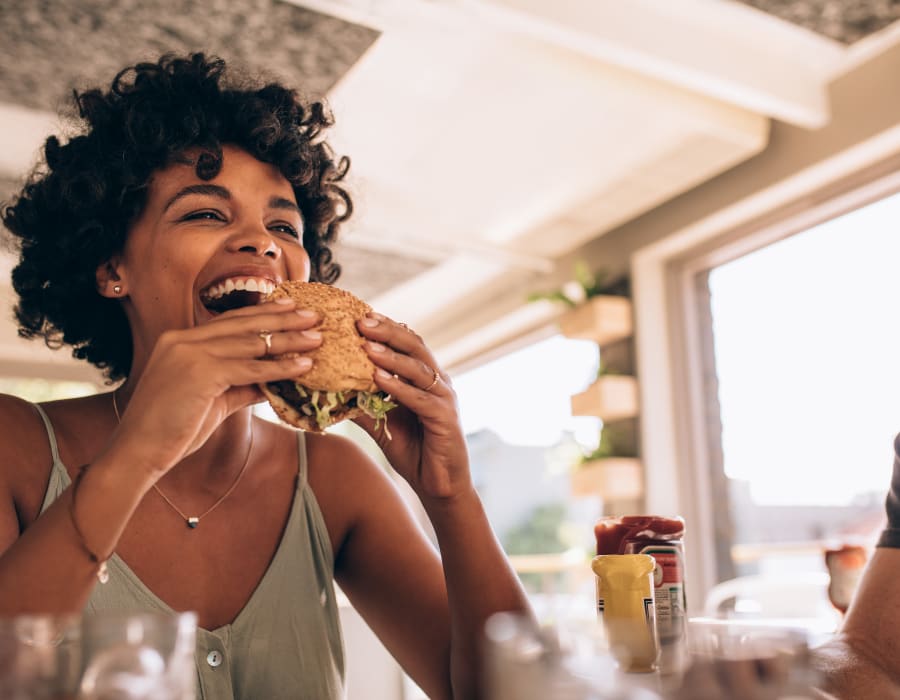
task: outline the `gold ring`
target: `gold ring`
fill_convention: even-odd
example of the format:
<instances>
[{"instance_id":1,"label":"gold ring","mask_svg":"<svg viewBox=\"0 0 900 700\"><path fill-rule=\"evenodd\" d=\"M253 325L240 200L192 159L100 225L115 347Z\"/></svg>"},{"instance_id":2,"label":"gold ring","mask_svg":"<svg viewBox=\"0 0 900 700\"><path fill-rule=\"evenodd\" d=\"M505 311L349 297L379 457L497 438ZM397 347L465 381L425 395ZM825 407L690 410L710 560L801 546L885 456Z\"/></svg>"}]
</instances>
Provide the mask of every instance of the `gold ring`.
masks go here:
<instances>
[{"instance_id":1,"label":"gold ring","mask_svg":"<svg viewBox=\"0 0 900 700\"><path fill-rule=\"evenodd\" d=\"M438 383L440 379L440 375L436 369L430 368L434 374L433 380L427 387L423 389L423 391L430 392Z\"/></svg>"},{"instance_id":2,"label":"gold ring","mask_svg":"<svg viewBox=\"0 0 900 700\"><path fill-rule=\"evenodd\" d=\"M258 332L258 336L265 344L265 354L269 354L271 350L272 346L272 332L265 330L261 330Z\"/></svg>"}]
</instances>

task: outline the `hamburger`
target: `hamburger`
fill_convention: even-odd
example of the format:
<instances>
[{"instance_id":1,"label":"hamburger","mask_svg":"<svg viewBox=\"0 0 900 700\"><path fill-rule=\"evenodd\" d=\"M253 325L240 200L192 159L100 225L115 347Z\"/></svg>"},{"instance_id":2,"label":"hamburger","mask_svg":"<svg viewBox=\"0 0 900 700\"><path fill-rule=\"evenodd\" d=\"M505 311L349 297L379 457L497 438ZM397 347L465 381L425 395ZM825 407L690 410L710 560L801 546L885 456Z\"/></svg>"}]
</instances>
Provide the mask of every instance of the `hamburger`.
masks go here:
<instances>
[{"instance_id":1,"label":"hamburger","mask_svg":"<svg viewBox=\"0 0 900 700\"><path fill-rule=\"evenodd\" d=\"M364 341L355 324L372 310L370 306L347 291L325 284L309 282L287 281L280 285L266 297L267 301L283 298L292 298L299 308L309 309L318 313L321 319L316 328L322 335L321 346L305 354L313 360L312 369L294 379L266 383L259 385L276 414L286 423L306 431L321 432L335 423L365 414L378 421L385 420L387 412L396 406L389 395L378 388L373 379L375 367L363 348Z\"/></svg>"}]
</instances>

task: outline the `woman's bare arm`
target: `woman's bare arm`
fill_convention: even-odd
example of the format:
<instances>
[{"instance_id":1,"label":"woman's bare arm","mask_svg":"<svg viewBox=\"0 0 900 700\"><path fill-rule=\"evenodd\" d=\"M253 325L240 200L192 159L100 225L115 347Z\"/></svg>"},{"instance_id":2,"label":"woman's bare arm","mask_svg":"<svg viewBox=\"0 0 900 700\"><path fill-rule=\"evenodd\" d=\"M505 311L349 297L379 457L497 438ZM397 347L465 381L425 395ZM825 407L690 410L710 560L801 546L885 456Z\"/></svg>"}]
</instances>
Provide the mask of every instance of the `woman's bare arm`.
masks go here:
<instances>
[{"instance_id":1,"label":"woman's bare arm","mask_svg":"<svg viewBox=\"0 0 900 700\"><path fill-rule=\"evenodd\" d=\"M81 610L96 580L99 564L91 561L88 549L102 559L108 556L149 483L140 479L138 472L111 468L120 458L121 449L114 447L87 470L79 483L75 516L84 540L77 535L73 522L71 486L39 519L37 496L42 496L50 470L51 457L45 430L35 410L30 404L12 397L1 397L0 402L0 420L6 437L0 443L0 616L25 613L63 613Z\"/></svg>"},{"instance_id":2,"label":"woman's bare arm","mask_svg":"<svg viewBox=\"0 0 900 700\"><path fill-rule=\"evenodd\" d=\"M75 514L72 518L72 486L22 533L16 516L13 489L16 471L33 466L28 444L24 444L13 400L0 406L0 576L0 614L35 612L59 613L80 610L90 594L98 567L87 551L102 559L110 555L146 491L169 469L201 448L229 416L261 399L257 384L300 374L308 368L300 358L261 359L258 328L272 329L278 352L301 352L321 342L304 337L300 331L310 327L317 319L293 313L293 303L246 307L221 314L214 322L184 330L165 332L157 343L118 426L93 458L78 483ZM74 523L84 536L82 543Z\"/></svg>"},{"instance_id":3,"label":"woman's bare arm","mask_svg":"<svg viewBox=\"0 0 900 700\"><path fill-rule=\"evenodd\" d=\"M78 487L75 516L83 541L75 531L72 514L72 487L68 488L55 503L19 536L16 518L10 524L9 509L14 507L9 493L3 496L3 529L0 533L5 549L0 556L0 616L28 613L64 613L81 611L97 580L96 574L100 566L91 560L88 550L102 560L109 556L141 498L152 482L135 472L117 468L116 464L125 456L113 450L97 460L85 473Z\"/></svg>"},{"instance_id":4,"label":"woman's bare arm","mask_svg":"<svg viewBox=\"0 0 900 700\"><path fill-rule=\"evenodd\" d=\"M328 503L340 503L356 512L336 560L336 578L356 608L411 677L434 699L480 698L483 624L490 615L499 611L530 610L525 594L491 529L477 494L473 490L451 500L435 500L423 503L437 536L440 556L429 543L390 479L351 443L331 436L327 472L314 487L325 490ZM314 447L310 459L318 458Z\"/></svg>"}]
</instances>

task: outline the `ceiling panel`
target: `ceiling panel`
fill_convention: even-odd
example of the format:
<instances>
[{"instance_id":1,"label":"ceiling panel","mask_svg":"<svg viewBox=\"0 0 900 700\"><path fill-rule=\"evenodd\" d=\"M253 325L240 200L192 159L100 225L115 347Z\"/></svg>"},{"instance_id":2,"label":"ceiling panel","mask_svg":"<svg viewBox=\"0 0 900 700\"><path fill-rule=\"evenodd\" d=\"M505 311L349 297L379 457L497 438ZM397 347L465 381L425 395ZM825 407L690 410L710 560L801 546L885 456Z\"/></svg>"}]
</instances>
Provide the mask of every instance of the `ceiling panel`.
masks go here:
<instances>
[{"instance_id":1,"label":"ceiling panel","mask_svg":"<svg viewBox=\"0 0 900 700\"><path fill-rule=\"evenodd\" d=\"M286 79L312 95L324 95L360 57L378 36L377 31L287 3L267 0L56 0L47 3L30 0L4 0L0 7L0 100L54 112L75 87L108 82L118 70L136 60L147 60L164 53L203 50Z\"/></svg>"},{"instance_id":2,"label":"ceiling panel","mask_svg":"<svg viewBox=\"0 0 900 700\"><path fill-rule=\"evenodd\" d=\"M736 0L796 25L845 44L852 44L885 28L900 19L900 2L896 0Z\"/></svg>"},{"instance_id":3,"label":"ceiling panel","mask_svg":"<svg viewBox=\"0 0 900 700\"><path fill-rule=\"evenodd\" d=\"M354 190L360 195L358 239L374 246L412 241L421 249L444 251L446 273L422 275L418 289L405 285L377 300L392 312L402 312L411 323L439 325L437 309L474 294L491 275L509 279L513 269L535 271L534 261L552 261L622 222L760 151L767 143L768 121L765 117L706 96L689 93L654 78L598 62L591 57L526 36L484 28L467 31L462 53L455 34L439 26L423 28L408 40L387 33L331 93L340 119L335 137L341 150L353 153ZM427 63L415 60L427 44ZM430 81L422 79L427 64Z\"/></svg>"},{"instance_id":4,"label":"ceiling panel","mask_svg":"<svg viewBox=\"0 0 900 700\"><path fill-rule=\"evenodd\" d=\"M336 284L365 300L370 301L396 287L423 274L433 267L434 263L405 255L360 248L345 244L338 244L334 250L334 258L342 266L342 273Z\"/></svg>"}]
</instances>

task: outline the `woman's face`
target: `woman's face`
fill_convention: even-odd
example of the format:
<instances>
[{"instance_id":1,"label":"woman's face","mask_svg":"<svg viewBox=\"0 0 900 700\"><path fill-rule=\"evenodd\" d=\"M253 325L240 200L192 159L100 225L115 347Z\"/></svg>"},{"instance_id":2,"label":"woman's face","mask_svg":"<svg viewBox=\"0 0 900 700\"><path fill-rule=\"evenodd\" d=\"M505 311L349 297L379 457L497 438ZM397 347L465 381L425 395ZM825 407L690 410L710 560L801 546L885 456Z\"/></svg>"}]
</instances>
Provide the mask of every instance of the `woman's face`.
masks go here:
<instances>
[{"instance_id":1,"label":"woman's face","mask_svg":"<svg viewBox=\"0 0 900 700\"><path fill-rule=\"evenodd\" d=\"M309 257L302 245L303 224L291 185L276 167L259 161L238 147L224 146L221 172L211 181L198 178L193 164L174 164L154 174L150 182L146 207L130 229L122 255L115 265L134 339L136 359L151 350L161 332L205 323L224 310L256 303L283 279L308 280L310 269Z\"/></svg>"}]
</instances>

